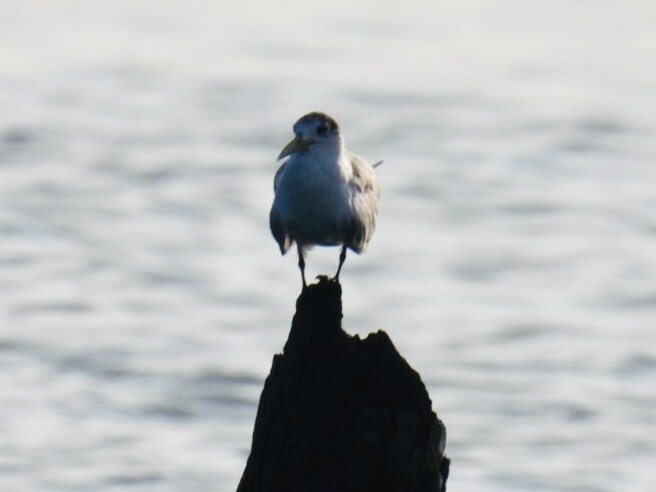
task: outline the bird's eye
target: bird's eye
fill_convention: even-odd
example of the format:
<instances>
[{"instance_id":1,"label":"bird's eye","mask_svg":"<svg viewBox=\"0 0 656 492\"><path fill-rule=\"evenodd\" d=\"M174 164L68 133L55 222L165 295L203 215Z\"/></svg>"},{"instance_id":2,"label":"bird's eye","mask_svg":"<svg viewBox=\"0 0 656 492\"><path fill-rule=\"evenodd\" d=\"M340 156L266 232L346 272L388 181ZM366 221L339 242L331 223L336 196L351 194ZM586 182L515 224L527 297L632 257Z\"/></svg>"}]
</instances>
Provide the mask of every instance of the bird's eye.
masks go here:
<instances>
[{"instance_id":1,"label":"bird's eye","mask_svg":"<svg viewBox=\"0 0 656 492\"><path fill-rule=\"evenodd\" d=\"M320 127L317 128L317 132L319 135L323 135L324 134L328 131L329 127L324 123L318 126Z\"/></svg>"}]
</instances>

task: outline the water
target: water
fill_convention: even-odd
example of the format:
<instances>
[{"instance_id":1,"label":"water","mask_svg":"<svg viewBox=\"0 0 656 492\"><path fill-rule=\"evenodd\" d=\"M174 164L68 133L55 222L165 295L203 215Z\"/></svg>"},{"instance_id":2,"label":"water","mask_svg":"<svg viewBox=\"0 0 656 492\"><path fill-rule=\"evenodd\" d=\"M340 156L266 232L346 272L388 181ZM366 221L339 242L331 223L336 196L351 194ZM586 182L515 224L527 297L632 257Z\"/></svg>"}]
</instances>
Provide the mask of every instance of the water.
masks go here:
<instances>
[{"instance_id":1,"label":"water","mask_svg":"<svg viewBox=\"0 0 656 492\"><path fill-rule=\"evenodd\" d=\"M533 2L491 1L386 3L214 2L35 1L0 3L0 314L0 491L234 491L247 458L258 398L273 354L282 350L301 283L294 255L281 258L267 227L276 155L289 139L295 118L315 108L332 113L342 125L349 148L373 161L386 159L378 174L383 191L378 230L365 256L349 255L343 274L345 329L361 334L384 327L407 360L419 371L448 430L447 451L453 462L449 491L643 491L656 489L656 334L656 95L656 10L651 2ZM315 249L308 258L308 276L334 271L337 249Z\"/></svg>"}]
</instances>

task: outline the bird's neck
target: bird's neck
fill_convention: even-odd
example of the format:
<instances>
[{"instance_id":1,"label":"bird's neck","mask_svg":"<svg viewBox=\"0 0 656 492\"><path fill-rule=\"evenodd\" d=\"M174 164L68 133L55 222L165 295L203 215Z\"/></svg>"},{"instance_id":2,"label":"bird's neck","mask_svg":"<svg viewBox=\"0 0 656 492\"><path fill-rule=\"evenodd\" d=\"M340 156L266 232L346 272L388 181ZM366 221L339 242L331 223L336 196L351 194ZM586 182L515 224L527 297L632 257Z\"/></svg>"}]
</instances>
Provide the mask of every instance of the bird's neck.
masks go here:
<instances>
[{"instance_id":1,"label":"bird's neck","mask_svg":"<svg viewBox=\"0 0 656 492\"><path fill-rule=\"evenodd\" d=\"M347 154L342 138L338 140L320 143L312 146L311 151L313 157L320 166L325 169L332 169L342 175L346 172L345 157Z\"/></svg>"},{"instance_id":2,"label":"bird's neck","mask_svg":"<svg viewBox=\"0 0 656 492\"><path fill-rule=\"evenodd\" d=\"M343 140L340 135L339 138L315 144L313 147L313 150L326 156L326 158L333 160L337 160L341 154L346 153L345 148Z\"/></svg>"}]
</instances>

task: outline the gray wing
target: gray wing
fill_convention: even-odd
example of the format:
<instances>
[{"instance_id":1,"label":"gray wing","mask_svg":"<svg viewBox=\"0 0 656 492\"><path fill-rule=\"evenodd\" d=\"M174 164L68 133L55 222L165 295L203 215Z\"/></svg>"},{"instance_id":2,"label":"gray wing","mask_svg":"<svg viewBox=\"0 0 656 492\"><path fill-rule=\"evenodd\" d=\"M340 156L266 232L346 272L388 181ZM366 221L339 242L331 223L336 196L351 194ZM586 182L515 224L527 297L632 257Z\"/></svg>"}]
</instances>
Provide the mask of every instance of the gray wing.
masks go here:
<instances>
[{"instance_id":1,"label":"gray wing","mask_svg":"<svg viewBox=\"0 0 656 492\"><path fill-rule=\"evenodd\" d=\"M280 177L286 166L287 162L286 160L279 168L276 173L274 177L274 192L276 191L280 178Z\"/></svg>"},{"instance_id":2,"label":"gray wing","mask_svg":"<svg viewBox=\"0 0 656 492\"><path fill-rule=\"evenodd\" d=\"M291 239L286 233L283 227L281 222L277 211L275 201L270 213L270 227L272 234L274 238L277 242L279 246L280 250L283 255L287 252L293 243Z\"/></svg>"},{"instance_id":3,"label":"gray wing","mask_svg":"<svg viewBox=\"0 0 656 492\"><path fill-rule=\"evenodd\" d=\"M375 230L375 224L380 192L377 180L372 166L360 157L354 154L349 154L353 171L353 175L351 183L352 197L352 206L355 213L352 215L351 234L351 238L349 242L349 247L357 253L363 252L366 248Z\"/></svg>"},{"instance_id":4,"label":"gray wing","mask_svg":"<svg viewBox=\"0 0 656 492\"><path fill-rule=\"evenodd\" d=\"M275 199L270 213L270 229L275 240L276 240L283 255L286 253L293 243L293 241L286 233L281 222L277 208ZM285 161L277 171L274 178L274 192L276 191L282 173L286 165Z\"/></svg>"}]
</instances>

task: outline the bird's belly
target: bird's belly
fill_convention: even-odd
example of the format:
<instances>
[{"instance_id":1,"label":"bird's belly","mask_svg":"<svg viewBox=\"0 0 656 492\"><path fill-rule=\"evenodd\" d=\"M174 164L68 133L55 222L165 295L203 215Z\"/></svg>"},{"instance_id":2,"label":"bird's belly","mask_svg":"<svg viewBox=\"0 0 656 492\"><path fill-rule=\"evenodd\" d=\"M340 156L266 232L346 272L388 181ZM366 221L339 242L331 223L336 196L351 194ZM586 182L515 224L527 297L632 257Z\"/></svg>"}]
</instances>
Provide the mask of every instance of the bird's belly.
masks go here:
<instances>
[{"instance_id":1,"label":"bird's belly","mask_svg":"<svg viewBox=\"0 0 656 492\"><path fill-rule=\"evenodd\" d=\"M288 234L297 241L303 243L331 246L343 243L346 235L345 227L349 222L350 211L349 204L344 193L338 187L328 188L324 187L318 188L307 185L290 189L276 197L277 205L283 227Z\"/></svg>"}]
</instances>

